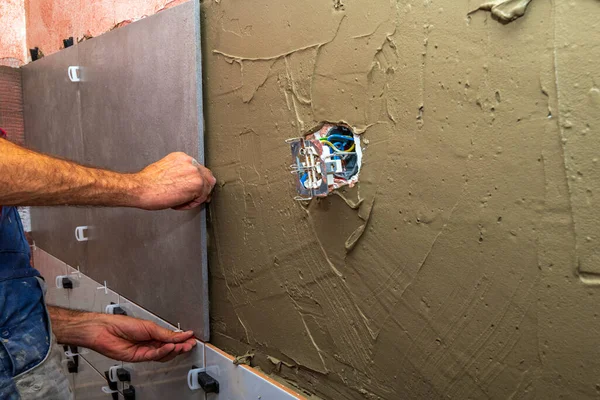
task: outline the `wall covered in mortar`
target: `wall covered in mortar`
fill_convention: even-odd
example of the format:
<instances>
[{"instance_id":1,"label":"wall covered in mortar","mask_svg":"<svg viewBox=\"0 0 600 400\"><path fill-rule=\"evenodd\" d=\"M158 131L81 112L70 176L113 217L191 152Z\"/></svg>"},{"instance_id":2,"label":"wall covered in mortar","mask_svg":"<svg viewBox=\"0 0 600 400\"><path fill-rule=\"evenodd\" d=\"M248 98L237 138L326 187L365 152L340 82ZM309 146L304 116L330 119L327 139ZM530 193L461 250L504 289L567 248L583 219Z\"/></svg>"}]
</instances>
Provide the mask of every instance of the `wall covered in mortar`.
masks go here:
<instances>
[{"instance_id":1,"label":"wall covered in mortar","mask_svg":"<svg viewBox=\"0 0 600 400\"><path fill-rule=\"evenodd\" d=\"M329 399L472 398L592 398L600 393L597 300L599 293L597 195L600 185L597 164L600 72L599 1L570 2L510 1L472 13L483 1L430 0L422 1L358 0L254 1L203 1L203 39L208 163L220 182L211 206L211 271L212 337L215 344L234 353L255 352L254 363L317 396ZM359 187L308 203L296 202L286 138L299 136L322 121L344 121L363 133L365 158Z\"/></svg>"}]
</instances>

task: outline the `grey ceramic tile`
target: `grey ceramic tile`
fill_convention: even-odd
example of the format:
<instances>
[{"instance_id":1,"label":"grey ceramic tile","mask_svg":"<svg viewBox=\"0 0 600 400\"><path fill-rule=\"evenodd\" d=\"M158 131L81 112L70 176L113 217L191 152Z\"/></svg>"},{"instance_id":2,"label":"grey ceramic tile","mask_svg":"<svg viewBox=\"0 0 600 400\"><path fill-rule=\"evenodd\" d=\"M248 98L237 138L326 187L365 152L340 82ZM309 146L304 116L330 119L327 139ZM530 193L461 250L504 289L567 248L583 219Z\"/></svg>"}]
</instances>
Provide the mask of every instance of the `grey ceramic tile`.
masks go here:
<instances>
[{"instance_id":1,"label":"grey ceramic tile","mask_svg":"<svg viewBox=\"0 0 600 400\"><path fill-rule=\"evenodd\" d=\"M68 378L70 387L72 390L74 387L74 373L69 372L67 363L69 359L67 357L64 353L64 350L62 345L55 344L56 348L57 348L61 355L61 364L64 375Z\"/></svg>"},{"instance_id":2,"label":"grey ceramic tile","mask_svg":"<svg viewBox=\"0 0 600 400\"><path fill-rule=\"evenodd\" d=\"M107 386L107 382L103 375L102 375L88 363L82 359L79 364L79 369L77 373L72 375L74 384L73 388L75 400L111 400L111 395L103 392L102 387Z\"/></svg>"},{"instance_id":3,"label":"grey ceramic tile","mask_svg":"<svg viewBox=\"0 0 600 400\"><path fill-rule=\"evenodd\" d=\"M50 305L54 305L62 307L69 307L69 290L56 288L56 276L64 276L68 274L68 270L67 265L38 247L36 245L32 250L34 265L43 277L46 283L47 290L45 295L46 303Z\"/></svg>"},{"instance_id":4,"label":"grey ceramic tile","mask_svg":"<svg viewBox=\"0 0 600 400\"><path fill-rule=\"evenodd\" d=\"M119 295L109 289L102 288L104 283L101 284L91 279L84 274L80 273L72 267L68 267L69 271L75 282L74 288L69 290L70 308L93 312L104 313L107 305L119 302ZM83 356L91 365L101 372L107 371L111 366L120 365L123 363L111 359L89 349L85 349Z\"/></svg>"},{"instance_id":5,"label":"grey ceramic tile","mask_svg":"<svg viewBox=\"0 0 600 400\"><path fill-rule=\"evenodd\" d=\"M200 159L202 135L198 105L200 77L196 57L199 43L198 18L194 2L188 2L79 44L79 60L84 72L80 86L82 126L86 163L127 172L137 171L172 152L181 151ZM98 281L107 280L115 290L168 321L178 320L194 329L203 340L208 338L208 293L206 265L204 216L202 210L179 212L171 210L151 212L127 208L96 208L91 210L90 224L94 226L94 239L88 243L88 262L85 272Z\"/></svg>"},{"instance_id":6,"label":"grey ceramic tile","mask_svg":"<svg viewBox=\"0 0 600 400\"><path fill-rule=\"evenodd\" d=\"M121 295L119 299L119 304L124 311L130 316L147 320L152 321L165 328L172 330L178 329L179 327L166 321L157 316L136 303ZM183 329L185 327L180 327Z\"/></svg>"},{"instance_id":7,"label":"grey ceramic tile","mask_svg":"<svg viewBox=\"0 0 600 400\"><path fill-rule=\"evenodd\" d=\"M68 270L74 281L74 288L69 291L70 295L70 307L76 309L94 312L104 313L107 305L119 302L119 295L109 288L104 289L104 282L100 283L95 281L84 274L79 272L74 268L69 265Z\"/></svg>"},{"instance_id":8,"label":"grey ceramic tile","mask_svg":"<svg viewBox=\"0 0 600 400\"><path fill-rule=\"evenodd\" d=\"M83 144L80 123L80 109L79 84L70 81L67 74L67 70L69 66L77 65L79 61L77 45L30 63L22 67L25 132L25 139L28 146L36 150L79 161L83 161Z\"/></svg>"},{"instance_id":9,"label":"grey ceramic tile","mask_svg":"<svg viewBox=\"0 0 600 400\"><path fill-rule=\"evenodd\" d=\"M293 395L291 391L285 389L279 384L266 378L251 368L244 366L238 366L232 363L233 357L225 355L208 344L205 349L206 370L208 374L219 381L220 390L218 394L207 394L207 400L253 400L257 399L266 400L283 400L302 399L302 397Z\"/></svg>"},{"instance_id":10,"label":"grey ceramic tile","mask_svg":"<svg viewBox=\"0 0 600 400\"><path fill-rule=\"evenodd\" d=\"M199 2L190 1L51 55L23 67L26 134L29 146L44 152L103 167L125 171L136 171L174 151L184 151L200 161L204 159L200 49L200 33ZM97 281L107 280L115 289L166 319L180 321L193 328L201 339L208 340L209 332L205 210L148 212L131 209L59 208L32 208L32 232L39 245ZM80 65L82 81L74 84L67 79L67 67ZM91 226L90 241L76 241L74 231L79 226Z\"/></svg>"},{"instance_id":11,"label":"grey ceramic tile","mask_svg":"<svg viewBox=\"0 0 600 400\"><path fill-rule=\"evenodd\" d=\"M191 391L187 384L187 373L194 366L201 368L204 364L204 344L198 341L196 347L190 352L180 356L166 363L124 363L124 367L131 372L132 384L136 390L136 395L143 399L156 400L168 398L185 400L204 399L204 394L197 391ZM120 305L130 316L151 321L172 331L177 328L124 298L121 298Z\"/></svg>"},{"instance_id":12,"label":"grey ceramic tile","mask_svg":"<svg viewBox=\"0 0 600 400\"><path fill-rule=\"evenodd\" d=\"M80 162L84 162L84 151L81 131L79 83L74 83L69 80L67 74L67 67L77 65L79 61L77 45L23 66L23 95L26 144L35 150ZM31 207L32 235L39 246L70 265L84 265L86 244L75 241L74 228L80 225L87 225L87 212L86 208L62 207Z\"/></svg>"}]
</instances>

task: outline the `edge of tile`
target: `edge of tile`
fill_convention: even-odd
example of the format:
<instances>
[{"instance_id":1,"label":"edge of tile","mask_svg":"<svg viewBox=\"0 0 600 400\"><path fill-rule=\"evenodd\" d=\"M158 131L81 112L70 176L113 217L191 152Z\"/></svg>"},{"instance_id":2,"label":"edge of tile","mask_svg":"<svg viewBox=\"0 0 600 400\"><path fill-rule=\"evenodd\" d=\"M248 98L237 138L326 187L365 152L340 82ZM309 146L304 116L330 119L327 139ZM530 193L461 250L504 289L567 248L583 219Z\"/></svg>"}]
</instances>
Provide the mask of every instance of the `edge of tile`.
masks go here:
<instances>
[{"instance_id":1,"label":"edge of tile","mask_svg":"<svg viewBox=\"0 0 600 400\"><path fill-rule=\"evenodd\" d=\"M282 384L274 380L263 373L250 366L244 365L242 364L237 367L242 367L255 375L263 379L269 383L277 387L287 393L293 396L299 400L307 400L307 398L303 396ZM205 343L205 355L207 347L211 349L233 362L236 358L231 355L213 345L209 343Z\"/></svg>"}]
</instances>

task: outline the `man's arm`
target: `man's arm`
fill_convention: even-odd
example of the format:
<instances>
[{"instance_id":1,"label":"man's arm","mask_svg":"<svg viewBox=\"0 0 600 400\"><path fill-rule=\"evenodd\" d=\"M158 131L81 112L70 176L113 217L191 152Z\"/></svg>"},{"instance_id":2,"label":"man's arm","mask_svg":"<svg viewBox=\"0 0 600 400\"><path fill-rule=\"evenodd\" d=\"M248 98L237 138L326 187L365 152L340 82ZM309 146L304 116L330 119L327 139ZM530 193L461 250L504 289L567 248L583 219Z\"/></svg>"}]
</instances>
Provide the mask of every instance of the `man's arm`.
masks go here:
<instances>
[{"instance_id":1,"label":"man's arm","mask_svg":"<svg viewBox=\"0 0 600 400\"><path fill-rule=\"evenodd\" d=\"M91 349L115 360L130 362L157 361L163 362L168 361L180 354L190 351L196 345L196 341L193 337L193 332L174 332L159 326L149 321L118 315L113 315L72 310L52 306L48 306L53 331L58 343L79 346Z\"/></svg>"},{"instance_id":2,"label":"man's arm","mask_svg":"<svg viewBox=\"0 0 600 400\"><path fill-rule=\"evenodd\" d=\"M41 154L14 144L4 139L0 139L0 205L87 205L137 207L150 210L169 208L188 209L199 205L208 199L216 181L209 170L199 164L191 157L183 153L174 153L136 173L127 174L87 167L68 161Z\"/></svg>"}]
</instances>

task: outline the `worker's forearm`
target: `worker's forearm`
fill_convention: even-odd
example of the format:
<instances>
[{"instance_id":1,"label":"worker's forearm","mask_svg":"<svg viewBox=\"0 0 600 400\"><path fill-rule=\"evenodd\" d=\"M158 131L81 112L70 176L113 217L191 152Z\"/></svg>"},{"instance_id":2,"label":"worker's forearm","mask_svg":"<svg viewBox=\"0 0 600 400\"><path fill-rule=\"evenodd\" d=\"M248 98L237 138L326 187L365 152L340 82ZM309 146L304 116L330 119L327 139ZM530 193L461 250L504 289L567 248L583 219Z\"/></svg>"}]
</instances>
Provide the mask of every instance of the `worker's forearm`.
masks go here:
<instances>
[{"instance_id":1,"label":"worker's forearm","mask_svg":"<svg viewBox=\"0 0 600 400\"><path fill-rule=\"evenodd\" d=\"M112 206L137 206L139 202L137 195L139 187L135 174L121 174L110 171L85 167L72 162L58 159L23 148L4 139L0 139L0 205L89 205Z\"/></svg>"},{"instance_id":2,"label":"worker's forearm","mask_svg":"<svg viewBox=\"0 0 600 400\"><path fill-rule=\"evenodd\" d=\"M58 343L83 347L93 350L113 360L131 362L154 361L168 361L177 355L190 351L196 344L192 331L182 332L175 332L160 326L152 322L123 315L116 315L70 310L57 307L48 307L54 334Z\"/></svg>"},{"instance_id":3,"label":"worker's forearm","mask_svg":"<svg viewBox=\"0 0 600 400\"><path fill-rule=\"evenodd\" d=\"M89 327L94 324L103 324L103 314L81 311L52 306L48 306L48 310L52 325L52 330L56 338L58 343L91 348L95 338L92 333L94 330Z\"/></svg>"}]
</instances>

